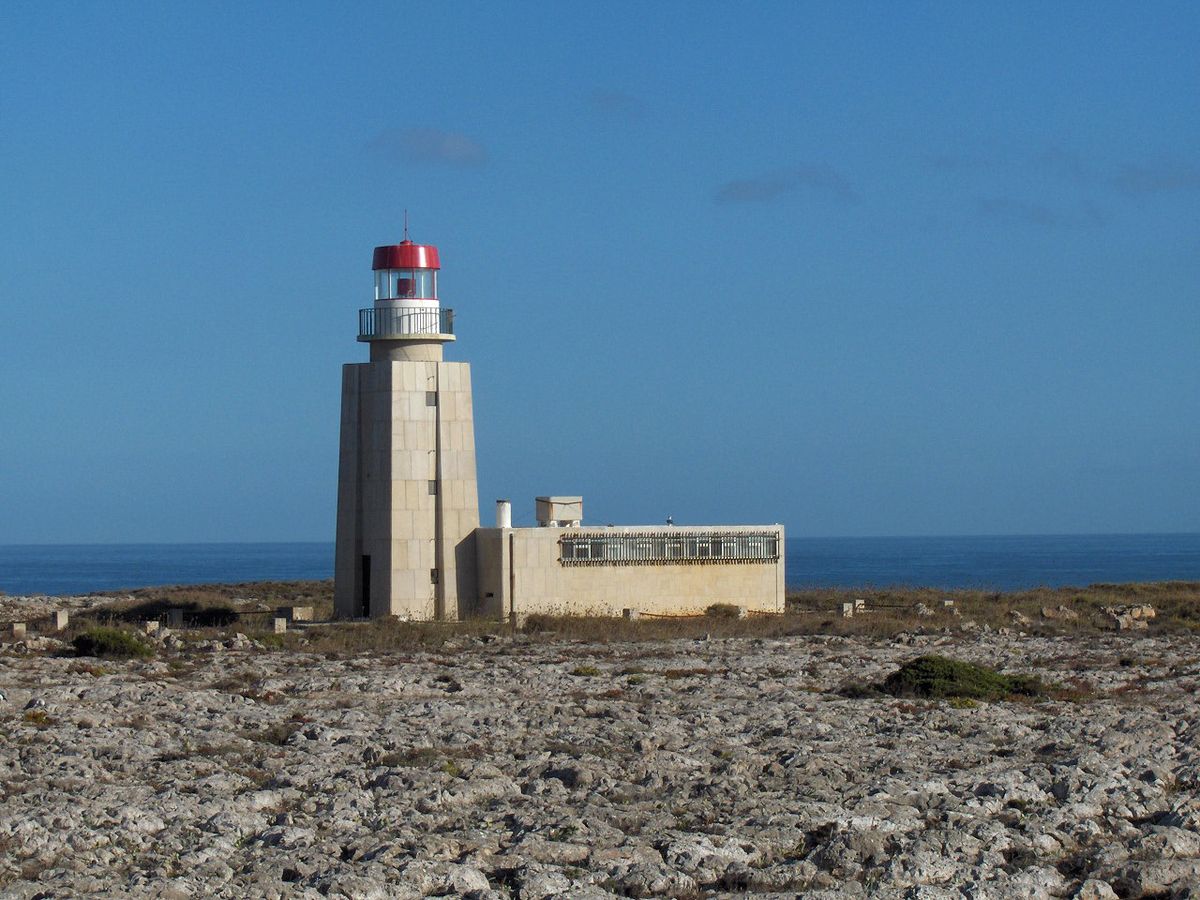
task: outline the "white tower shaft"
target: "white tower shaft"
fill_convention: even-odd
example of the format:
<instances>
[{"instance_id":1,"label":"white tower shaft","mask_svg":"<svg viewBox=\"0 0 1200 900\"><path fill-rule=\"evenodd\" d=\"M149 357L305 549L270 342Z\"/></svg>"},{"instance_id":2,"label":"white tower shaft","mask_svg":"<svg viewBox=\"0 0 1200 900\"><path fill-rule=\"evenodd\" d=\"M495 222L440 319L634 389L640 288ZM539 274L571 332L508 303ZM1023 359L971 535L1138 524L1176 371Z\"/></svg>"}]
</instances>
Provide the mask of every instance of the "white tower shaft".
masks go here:
<instances>
[{"instance_id":1,"label":"white tower shaft","mask_svg":"<svg viewBox=\"0 0 1200 900\"><path fill-rule=\"evenodd\" d=\"M479 525L470 369L467 363L442 361L442 345L450 340L448 310L438 310L436 296L425 300L439 326L430 330L427 312L412 318L380 318L378 299L370 316L360 315L360 339L371 343L371 362L344 365L343 374L335 581L335 613L346 618L393 616L418 620L459 618L473 611L477 598L474 531Z\"/></svg>"}]
</instances>

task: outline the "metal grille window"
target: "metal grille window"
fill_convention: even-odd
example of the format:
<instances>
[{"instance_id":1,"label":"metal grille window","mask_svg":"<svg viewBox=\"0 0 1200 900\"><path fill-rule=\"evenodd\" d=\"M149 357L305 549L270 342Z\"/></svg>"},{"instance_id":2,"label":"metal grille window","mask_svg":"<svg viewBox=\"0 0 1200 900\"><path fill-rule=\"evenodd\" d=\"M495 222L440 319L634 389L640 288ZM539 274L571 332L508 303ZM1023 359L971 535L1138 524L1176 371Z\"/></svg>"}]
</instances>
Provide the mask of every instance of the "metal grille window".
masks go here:
<instances>
[{"instance_id":1,"label":"metal grille window","mask_svg":"<svg viewBox=\"0 0 1200 900\"><path fill-rule=\"evenodd\" d=\"M561 565L642 565L665 564L709 564L731 562L776 562L779 558L779 532L674 532L627 534L611 534L580 531L560 536L559 540Z\"/></svg>"}]
</instances>

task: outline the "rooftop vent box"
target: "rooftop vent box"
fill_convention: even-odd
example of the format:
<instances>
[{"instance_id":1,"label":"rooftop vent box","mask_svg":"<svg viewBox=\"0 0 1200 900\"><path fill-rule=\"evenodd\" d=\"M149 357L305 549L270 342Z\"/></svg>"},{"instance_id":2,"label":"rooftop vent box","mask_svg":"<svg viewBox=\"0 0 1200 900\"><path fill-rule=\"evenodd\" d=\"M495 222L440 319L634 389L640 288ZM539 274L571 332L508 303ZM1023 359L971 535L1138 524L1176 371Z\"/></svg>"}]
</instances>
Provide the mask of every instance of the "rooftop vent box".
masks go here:
<instances>
[{"instance_id":1,"label":"rooftop vent box","mask_svg":"<svg viewBox=\"0 0 1200 900\"><path fill-rule=\"evenodd\" d=\"M541 496L536 498L536 514L538 525L542 527L579 527L582 519L582 496Z\"/></svg>"}]
</instances>

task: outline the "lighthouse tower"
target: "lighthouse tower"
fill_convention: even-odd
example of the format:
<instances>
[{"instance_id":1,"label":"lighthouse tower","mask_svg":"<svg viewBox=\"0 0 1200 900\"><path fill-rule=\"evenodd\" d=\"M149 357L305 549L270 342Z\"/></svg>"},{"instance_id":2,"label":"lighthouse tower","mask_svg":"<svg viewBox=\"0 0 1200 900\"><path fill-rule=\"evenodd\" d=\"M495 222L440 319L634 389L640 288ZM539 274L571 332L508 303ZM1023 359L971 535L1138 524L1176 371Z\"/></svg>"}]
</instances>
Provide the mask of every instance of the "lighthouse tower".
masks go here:
<instances>
[{"instance_id":1,"label":"lighthouse tower","mask_svg":"<svg viewBox=\"0 0 1200 900\"><path fill-rule=\"evenodd\" d=\"M358 341L369 344L370 362L345 364L343 374L335 571L335 613L342 618L393 616L415 620L454 619L468 612L477 598L474 531L479 525L470 371L468 363L443 361L443 347L455 340L453 311L442 307L438 298L438 248L409 241L406 230L403 243L374 248L374 304L359 311Z\"/></svg>"}]
</instances>

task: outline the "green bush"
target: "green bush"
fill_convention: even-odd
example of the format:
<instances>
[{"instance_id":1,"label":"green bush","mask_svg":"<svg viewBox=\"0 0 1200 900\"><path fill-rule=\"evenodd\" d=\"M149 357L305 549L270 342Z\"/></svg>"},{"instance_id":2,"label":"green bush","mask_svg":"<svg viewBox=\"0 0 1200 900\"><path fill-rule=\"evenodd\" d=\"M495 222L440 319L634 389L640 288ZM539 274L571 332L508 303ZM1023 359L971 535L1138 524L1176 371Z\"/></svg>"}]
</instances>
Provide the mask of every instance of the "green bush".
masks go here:
<instances>
[{"instance_id":1,"label":"green bush","mask_svg":"<svg viewBox=\"0 0 1200 900\"><path fill-rule=\"evenodd\" d=\"M1046 692L1045 686L1037 679L1029 676L1015 676L1005 675L988 668L940 656L928 655L912 660L887 677L880 687L885 693L898 697L943 698L965 698L975 700L999 700L1015 696L1039 696Z\"/></svg>"},{"instance_id":2,"label":"green bush","mask_svg":"<svg viewBox=\"0 0 1200 900\"><path fill-rule=\"evenodd\" d=\"M77 656L88 656L114 658L143 658L153 656L154 649L131 633L117 628L107 627L95 627L75 636L73 643Z\"/></svg>"}]
</instances>

